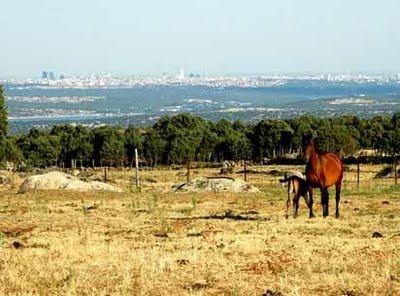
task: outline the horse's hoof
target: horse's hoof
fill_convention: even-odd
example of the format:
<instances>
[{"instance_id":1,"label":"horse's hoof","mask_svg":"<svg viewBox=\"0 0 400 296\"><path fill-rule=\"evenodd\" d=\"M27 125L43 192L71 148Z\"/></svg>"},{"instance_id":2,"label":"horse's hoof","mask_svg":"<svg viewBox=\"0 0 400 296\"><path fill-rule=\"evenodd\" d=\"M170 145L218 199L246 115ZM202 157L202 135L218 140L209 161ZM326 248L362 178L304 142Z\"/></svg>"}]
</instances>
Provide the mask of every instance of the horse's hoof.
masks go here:
<instances>
[{"instance_id":1,"label":"horse's hoof","mask_svg":"<svg viewBox=\"0 0 400 296\"><path fill-rule=\"evenodd\" d=\"M316 215L313 214L309 215L310 220L311 218L315 218L315 216Z\"/></svg>"}]
</instances>

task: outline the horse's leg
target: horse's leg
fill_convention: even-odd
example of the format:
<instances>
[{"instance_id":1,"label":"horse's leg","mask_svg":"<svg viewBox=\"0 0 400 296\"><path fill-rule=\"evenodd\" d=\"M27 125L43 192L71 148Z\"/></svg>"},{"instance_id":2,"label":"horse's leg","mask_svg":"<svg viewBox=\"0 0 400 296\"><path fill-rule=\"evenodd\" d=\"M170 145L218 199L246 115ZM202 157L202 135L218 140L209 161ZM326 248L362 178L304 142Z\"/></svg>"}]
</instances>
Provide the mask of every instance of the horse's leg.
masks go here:
<instances>
[{"instance_id":1,"label":"horse's leg","mask_svg":"<svg viewBox=\"0 0 400 296\"><path fill-rule=\"evenodd\" d=\"M309 196L308 204L309 210L309 218L311 218L315 217L314 213L313 212L313 190L311 187L308 192Z\"/></svg>"},{"instance_id":2,"label":"horse's leg","mask_svg":"<svg viewBox=\"0 0 400 296\"><path fill-rule=\"evenodd\" d=\"M323 188L322 190L321 188L321 201L323 208L323 217L327 217L329 214L329 195L328 190L327 188Z\"/></svg>"},{"instance_id":3,"label":"horse's leg","mask_svg":"<svg viewBox=\"0 0 400 296\"><path fill-rule=\"evenodd\" d=\"M296 218L298 213L299 203L300 196L301 195L297 194L293 197L293 217Z\"/></svg>"},{"instance_id":4,"label":"horse's leg","mask_svg":"<svg viewBox=\"0 0 400 296\"><path fill-rule=\"evenodd\" d=\"M320 189L321 197L321 202L323 214L324 216L325 210L325 204L324 191L321 187Z\"/></svg>"},{"instance_id":5,"label":"horse's leg","mask_svg":"<svg viewBox=\"0 0 400 296\"><path fill-rule=\"evenodd\" d=\"M341 182L337 182L335 185L336 193L336 218L339 218L340 215L339 212L340 194L341 192Z\"/></svg>"},{"instance_id":6,"label":"horse's leg","mask_svg":"<svg viewBox=\"0 0 400 296\"><path fill-rule=\"evenodd\" d=\"M329 216L329 195L328 188L326 188L325 191L325 197L326 201L325 199L326 211L326 216Z\"/></svg>"},{"instance_id":7,"label":"horse's leg","mask_svg":"<svg viewBox=\"0 0 400 296\"><path fill-rule=\"evenodd\" d=\"M291 181L288 182L287 200L286 207L287 205L286 212L286 219L288 219L289 215L288 215L290 207L290 193Z\"/></svg>"}]
</instances>

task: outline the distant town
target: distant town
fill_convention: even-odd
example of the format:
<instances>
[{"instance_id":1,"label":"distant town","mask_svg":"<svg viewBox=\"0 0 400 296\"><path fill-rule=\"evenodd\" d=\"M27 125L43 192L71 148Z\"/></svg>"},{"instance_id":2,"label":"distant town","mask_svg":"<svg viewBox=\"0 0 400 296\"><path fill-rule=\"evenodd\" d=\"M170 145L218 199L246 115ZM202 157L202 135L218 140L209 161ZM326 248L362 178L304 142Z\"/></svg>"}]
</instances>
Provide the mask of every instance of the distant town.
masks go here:
<instances>
[{"instance_id":1,"label":"distant town","mask_svg":"<svg viewBox=\"0 0 400 296\"><path fill-rule=\"evenodd\" d=\"M291 80L317 81L338 82L373 83L400 83L400 73L387 73L367 74L363 73L347 74L342 73L336 74L281 74L259 75L235 75L213 76L207 76L203 73L201 74L191 72L187 74L182 68L178 73L162 73L162 75L145 77L137 76L121 76L109 74L95 75L97 74L85 75L75 75L59 74L52 71L42 71L40 77L34 78L17 78L0 80L0 84L9 84L23 86L28 86L33 85L37 87L70 88L107 88L130 87L153 85L182 85L195 86L218 87L242 87L246 88L269 87L280 86Z\"/></svg>"},{"instance_id":2,"label":"distant town","mask_svg":"<svg viewBox=\"0 0 400 296\"><path fill-rule=\"evenodd\" d=\"M126 126L131 125L143 126L154 124L161 116L183 113L192 113L210 120L218 120L222 118L232 121L239 120L246 122L253 122L270 118L291 118L304 115L331 117L349 114L364 117L371 117L383 114L392 114L400 108L400 73L322 74L233 75L213 76L192 72L187 73L182 69L177 73L163 73L158 76L119 76L110 74L92 75L69 75L47 70L38 72L38 77L31 78L7 79L0 81L4 85L11 132L24 132L33 127L50 128L55 124L82 124L90 126L97 126L105 124Z\"/></svg>"}]
</instances>

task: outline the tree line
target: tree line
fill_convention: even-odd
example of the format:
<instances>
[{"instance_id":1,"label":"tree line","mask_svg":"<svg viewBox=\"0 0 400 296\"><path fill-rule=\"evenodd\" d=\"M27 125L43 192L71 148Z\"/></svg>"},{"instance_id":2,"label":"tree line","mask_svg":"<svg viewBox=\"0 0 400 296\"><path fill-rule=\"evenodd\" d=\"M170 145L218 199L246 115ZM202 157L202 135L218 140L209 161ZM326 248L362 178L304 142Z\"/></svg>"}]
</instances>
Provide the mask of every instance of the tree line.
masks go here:
<instances>
[{"instance_id":1,"label":"tree line","mask_svg":"<svg viewBox=\"0 0 400 296\"><path fill-rule=\"evenodd\" d=\"M57 125L48 130L32 128L27 134L7 135L7 116L2 89L0 87L0 160L12 162L16 164L24 163L27 167L72 166L130 166L134 161L134 150L138 149L141 162L148 166L182 164L189 160L201 162L220 162L226 160L251 160L255 162L284 158L288 155L301 155L307 140L311 138L315 139L319 149L323 151L335 151L344 156L354 155L359 149L371 149L378 155L392 155L400 152L400 111L391 116L381 115L370 118L361 118L351 115L329 118L321 118L310 116L303 116L290 119L267 119L247 124L239 121L231 122L224 119L213 122L191 114L183 114L161 117L153 126L145 127L129 126L125 128L114 126L105 126L90 128L80 125Z\"/></svg>"}]
</instances>

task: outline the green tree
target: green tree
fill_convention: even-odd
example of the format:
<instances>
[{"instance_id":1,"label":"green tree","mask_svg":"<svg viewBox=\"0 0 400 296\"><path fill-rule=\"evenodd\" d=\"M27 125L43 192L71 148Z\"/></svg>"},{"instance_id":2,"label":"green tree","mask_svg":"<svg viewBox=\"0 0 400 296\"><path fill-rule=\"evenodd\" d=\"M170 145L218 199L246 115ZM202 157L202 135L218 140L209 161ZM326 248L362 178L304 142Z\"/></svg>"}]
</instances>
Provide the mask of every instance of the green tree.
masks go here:
<instances>
[{"instance_id":1,"label":"green tree","mask_svg":"<svg viewBox=\"0 0 400 296\"><path fill-rule=\"evenodd\" d=\"M142 134L142 130L140 129L130 125L125 131L124 135L125 143L124 142L125 149L125 153L127 156L128 160L132 165L135 155L135 150L136 148L141 155L143 151L143 142L144 138Z\"/></svg>"},{"instance_id":2,"label":"green tree","mask_svg":"<svg viewBox=\"0 0 400 296\"><path fill-rule=\"evenodd\" d=\"M5 103L5 98L4 93L3 86L0 85L0 138L5 138L7 134L8 126L8 118L7 111Z\"/></svg>"},{"instance_id":3,"label":"green tree","mask_svg":"<svg viewBox=\"0 0 400 296\"><path fill-rule=\"evenodd\" d=\"M389 138L390 138L389 148L389 152L393 154L399 154L400 152L400 112L397 112L392 116L391 121L391 129Z\"/></svg>"},{"instance_id":4,"label":"green tree","mask_svg":"<svg viewBox=\"0 0 400 296\"><path fill-rule=\"evenodd\" d=\"M205 130L202 136L197 152L198 157L200 161L209 162L213 160L213 158L215 162L215 149L218 141L218 137L212 130L212 126L214 125L210 122L208 122Z\"/></svg>"},{"instance_id":5,"label":"green tree","mask_svg":"<svg viewBox=\"0 0 400 296\"><path fill-rule=\"evenodd\" d=\"M291 119L287 121L293 130L292 147L294 149L301 153L302 152L307 141L311 138L315 137L316 133L314 129L317 124L317 118L310 116L302 116Z\"/></svg>"},{"instance_id":6,"label":"green tree","mask_svg":"<svg viewBox=\"0 0 400 296\"><path fill-rule=\"evenodd\" d=\"M222 119L213 126L212 130L217 137L217 142L215 146L215 152L217 161L232 160L237 160L248 159L251 154L251 146L250 141L247 137L245 133L245 128L240 126L236 122L236 125L224 119Z\"/></svg>"},{"instance_id":7,"label":"green tree","mask_svg":"<svg viewBox=\"0 0 400 296\"><path fill-rule=\"evenodd\" d=\"M182 163L189 159L194 159L198 158L199 149L206 127L205 121L201 117L188 114L181 114L171 117L167 116L162 118L154 125L153 129L161 136L165 143L165 148L163 152L163 161L165 164L178 163Z\"/></svg>"},{"instance_id":8,"label":"green tree","mask_svg":"<svg viewBox=\"0 0 400 296\"><path fill-rule=\"evenodd\" d=\"M290 151L292 147L293 130L290 125L286 122L281 120L274 120L266 119L268 120L263 120L256 124L253 131L253 153L256 159L260 159L263 157L269 157L273 158L278 155L281 155Z\"/></svg>"},{"instance_id":9,"label":"green tree","mask_svg":"<svg viewBox=\"0 0 400 296\"><path fill-rule=\"evenodd\" d=\"M11 162L16 166L16 165L20 164L24 157L23 156L22 152L18 146L16 141L18 140L14 137L7 137L5 143L5 159Z\"/></svg>"},{"instance_id":10,"label":"green tree","mask_svg":"<svg viewBox=\"0 0 400 296\"><path fill-rule=\"evenodd\" d=\"M45 167L49 166L54 165L59 157L60 149L59 141L58 137L36 129L31 129L29 133L23 136L17 140L17 145L21 150L24 157L30 166L35 167Z\"/></svg>"},{"instance_id":11,"label":"green tree","mask_svg":"<svg viewBox=\"0 0 400 296\"><path fill-rule=\"evenodd\" d=\"M99 128L94 129L92 133L93 149L93 158L97 165L107 165L111 166L115 165L119 166L124 160L125 156L124 137L124 133L120 128L116 127L103 126Z\"/></svg>"},{"instance_id":12,"label":"green tree","mask_svg":"<svg viewBox=\"0 0 400 296\"><path fill-rule=\"evenodd\" d=\"M78 161L83 165L87 165L91 163L93 151L92 139L92 135L89 129L81 125L75 126L65 125L54 126L50 133L50 134L58 137L59 139L61 148L60 152L59 163L63 162L67 167L71 165L73 160Z\"/></svg>"},{"instance_id":13,"label":"green tree","mask_svg":"<svg viewBox=\"0 0 400 296\"><path fill-rule=\"evenodd\" d=\"M162 155L163 155L166 144L162 137L161 137L159 133L152 128L150 128L146 133L145 131L143 142L143 153L145 158L149 161L149 165L152 166L156 166L161 163L162 159Z\"/></svg>"}]
</instances>

